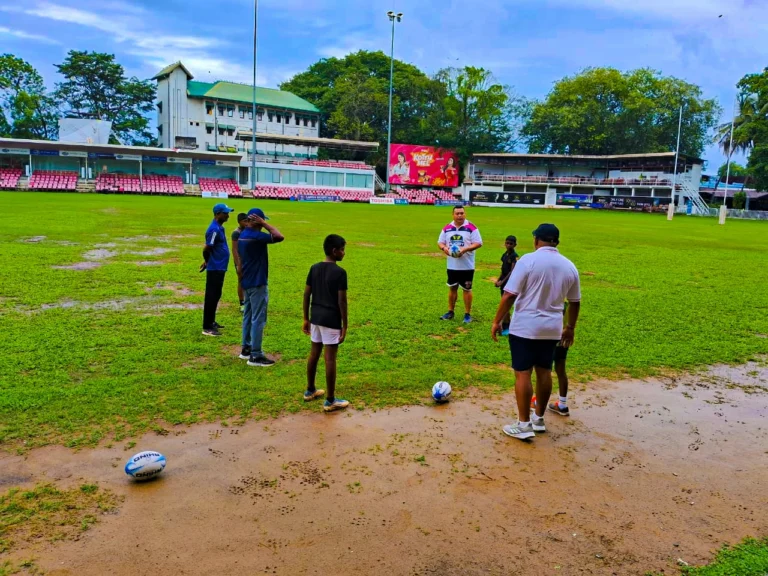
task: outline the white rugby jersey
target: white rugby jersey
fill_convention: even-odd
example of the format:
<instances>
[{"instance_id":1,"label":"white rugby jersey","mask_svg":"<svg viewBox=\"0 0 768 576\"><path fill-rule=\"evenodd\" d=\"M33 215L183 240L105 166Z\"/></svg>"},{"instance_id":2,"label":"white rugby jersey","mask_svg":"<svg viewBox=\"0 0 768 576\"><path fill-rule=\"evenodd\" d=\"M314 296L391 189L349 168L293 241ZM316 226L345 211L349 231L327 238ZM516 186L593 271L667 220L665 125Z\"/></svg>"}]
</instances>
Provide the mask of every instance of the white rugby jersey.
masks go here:
<instances>
[{"instance_id":1,"label":"white rugby jersey","mask_svg":"<svg viewBox=\"0 0 768 576\"><path fill-rule=\"evenodd\" d=\"M478 228L467 219L461 227L457 227L453 221L443 228L439 237L438 243L443 243L447 245L449 249L455 246L462 248L471 244L482 244L482 239ZM475 251L470 251L459 258L447 257L447 268L453 270L475 270Z\"/></svg>"}]
</instances>

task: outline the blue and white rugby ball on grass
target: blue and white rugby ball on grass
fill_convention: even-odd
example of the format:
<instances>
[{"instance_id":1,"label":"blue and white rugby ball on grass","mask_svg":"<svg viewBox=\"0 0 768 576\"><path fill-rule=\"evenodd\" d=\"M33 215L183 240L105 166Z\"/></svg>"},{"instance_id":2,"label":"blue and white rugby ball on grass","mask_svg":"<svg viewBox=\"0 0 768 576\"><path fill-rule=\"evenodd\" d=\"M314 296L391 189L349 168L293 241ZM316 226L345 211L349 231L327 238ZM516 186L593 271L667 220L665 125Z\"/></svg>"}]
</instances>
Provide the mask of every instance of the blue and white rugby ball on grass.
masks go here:
<instances>
[{"instance_id":1,"label":"blue and white rugby ball on grass","mask_svg":"<svg viewBox=\"0 0 768 576\"><path fill-rule=\"evenodd\" d=\"M166 465L166 459L164 455L154 451L144 451L135 455L129 459L125 466L125 473L136 480L142 481L151 479L159 475L164 469Z\"/></svg>"},{"instance_id":2,"label":"blue and white rugby ball on grass","mask_svg":"<svg viewBox=\"0 0 768 576\"><path fill-rule=\"evenodd\" d=\"M435 383L432 389L432 396L435 401L439 403L447 402L448 401L452 391L450 384L443 381Z\"/></svg>"}]
</instances>

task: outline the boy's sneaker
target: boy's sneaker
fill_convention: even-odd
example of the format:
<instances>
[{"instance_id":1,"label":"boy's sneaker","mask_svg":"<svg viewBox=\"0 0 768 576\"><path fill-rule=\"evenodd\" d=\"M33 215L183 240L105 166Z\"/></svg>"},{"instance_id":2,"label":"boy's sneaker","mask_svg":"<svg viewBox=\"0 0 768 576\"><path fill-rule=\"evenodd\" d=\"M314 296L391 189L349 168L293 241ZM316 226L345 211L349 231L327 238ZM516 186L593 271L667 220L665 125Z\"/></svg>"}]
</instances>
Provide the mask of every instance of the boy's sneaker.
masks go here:
<instances>
[{"instance_id":1,"label":"boy's sneaker","mask_svg":"<svg viewBox=\"0 0 768 576\"><path fill-rule=\"evenodd\" d=\"M543 417L537 420L536 418L532 416L532 427L534 432L542 433L547 431L546 429Z\"/></svg>"},{"instance_id":2,"label":"boy's sneaker","mask_svg":"<svg viewBox=\"0 0 768 576\"><path fill-rule=\"evenodd\" d=\"M225 327L221 325L214 321L212 325L213 328L217 330L225 329L223 328Z\"/></svg>"},{"instance_id":3,"label":"boy's sneaker","mask_svg":"<svg viewBox=\"0 0 768 576\"><path fill-rule=\"evenodd\" d=\"M517 439L522 440L526 440L531 439L535 437L535 433L531 424L523 426L519 423L516 425L504 425L503 430L504 434Z\"/></svg>"},{"instance_id":4,"label":"boy's sneaker","mask_svg":"<svg viewBox=\"0 0 768 576\"><path fill-rule=\"evenodd\" d=\"M209 329L205 329L202 331L202 335L207 336L218 337L222 335L216 328L213 328Z\"/></svg>"},{"instance_id":5,"label":"boy's sneaker","mask_svg":"<svg viewBox=\"0 0 768 576\"><path fill-rule=\"evenodd\" d=\"M249 346L243 346L242 349L240 356L239 354L239 359L245 360L249 360L251 356L251 347Z\"/></svg>"},{"instance_id":6,"label":"boy's sneaker","mask_svg":"<svg viewBox=\"0 0 768 576\"><path fill-rule=\"evenodd\" d=\"M251 356L247 363L248 366L259 367L269 367L274 365L276 362L270 359L265 356Z\"/></svg>"},{"instance_id":7,"label":"boy's sneaker","mask_svg":"<svg viewBox=\"0 0 768 576\"><path fill-rule=\"evenodd\" d=\"M316 390L313 392L305 391L303 396L305 402L313 401L314 400L320 398L325 394L325 390Z\"/></svg>"},{"instance_id":8,"label":"boy's sneaker","mask_svg":"<svg viewBox=\"0 0 768 576\"><path fill-rule=\"evenodd\" d=\"M453 311L450 311L439 318L442 320L453 320L455 315Z\"/></svg>"},{"instance_id":9,"label":"boy's sneaker","mask_svg":"<svg viewBox=\"0 0 768 576\"><path fill-rule=\"evenodd\" d=\"M569 408L566 406L561 408L559 401L555 401L548 404L548 409L551 411L561 415L562 416L569 416Z\"/></svg>"},{"instance_id":10,"label":"boy's sneaker","mask_svg":"<svg viewBox=\"0 0 768 576\"><path fill-rule=\"evenodd\" d=\"M345 400L336 398L333 402L326 400L323 405L323 410L326 412L330 412L347 408L349 406L349 402Z\"/></svg>"},{"instance_id":11,"label":"boy's sneaker","mask_svg":"<svg viewBox=\"0 0 768 576\"><path fill-rule=\"evenodd\" d=\"M465 313L463 320L463 323L467 324L472 322L472 318L470 314L469 313Z\"/></svg>"}]
</instances>

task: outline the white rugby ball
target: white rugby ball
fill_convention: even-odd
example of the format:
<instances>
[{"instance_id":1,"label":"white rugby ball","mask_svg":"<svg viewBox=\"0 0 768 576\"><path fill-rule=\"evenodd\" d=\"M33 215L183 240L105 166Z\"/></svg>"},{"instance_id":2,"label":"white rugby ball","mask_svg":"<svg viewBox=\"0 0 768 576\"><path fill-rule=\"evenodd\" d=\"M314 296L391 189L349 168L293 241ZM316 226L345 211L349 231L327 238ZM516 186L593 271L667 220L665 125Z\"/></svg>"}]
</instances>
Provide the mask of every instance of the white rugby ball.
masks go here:
<instances>
[{"instance_id":1,"label":"white rugby ball","mask_svg":"<svg viewBox=\"0 0 768 576\"><path fill-rule=\"evenodd\" d=\"M154 451L144 451L135 455L129 459L125 466L125 473L135 479L141 481L150 479L155 477L163 471L166 465L166 459L164 455Z\"/></svg>"},{"instance_id":2,"label":"white rugby ball","mask_svg":"<svg viewBox=\"0 0 768 576\"><path fill-rule=\"evenodd\" d=\"M453 257L459 257L460 253L460 247L457 245L452 245L450 249L451 255Z\"/></svg>"},{"instance_id":3,"label":"white rugby ball","mask_svg":"<svg viewBox=\"0 0 768 576\"><path fill-rule=\"evenodd\" d=\"M452 391L450 384L441 380L440 382L435 383L432 389L432 396L435 401L439 403L446 402L448 401Z\"/></svg>"}]
</instances>

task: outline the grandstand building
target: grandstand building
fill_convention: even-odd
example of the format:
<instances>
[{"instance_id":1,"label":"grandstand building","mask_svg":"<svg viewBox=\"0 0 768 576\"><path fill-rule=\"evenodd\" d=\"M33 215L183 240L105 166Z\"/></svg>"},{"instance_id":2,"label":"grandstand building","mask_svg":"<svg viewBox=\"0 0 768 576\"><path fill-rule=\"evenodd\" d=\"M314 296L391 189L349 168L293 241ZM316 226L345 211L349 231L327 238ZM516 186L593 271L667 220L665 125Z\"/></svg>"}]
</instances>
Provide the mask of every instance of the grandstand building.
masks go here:
<instances>
[{"instance_id":1,"label":"grandstand building","mask_svg":"<svg viewBox=\"0 0 768 576\"><path fill-rule=\"evenodd\" d=\"M516 154L475 154L469 166L463 189L463 199L476 205L518 207L535 207L604 206L616 208L655 210L666 209L673 197L679 210L684 211L689 207L695 213L708 214L708 208L698 191L703 164L701 159L683 155L679 155L676 178L674 174L675 152L659 153L600 156L578 155Z\"/></svg>"},{"instance_id":2,"label":"grandstand building","mask_svg":"<svg viewBox=\"0 0 768 576\"><path fill-rule=\"evenodd\" d=\"M157 81L157 137L162 148L195 149L235 153L251 151L250 135L253 123L253 89L250 85L221 81L211 83L195 81L193 76L180 61L163 68L153 79ZM257 87L256 94L257 140L260 134L319 137L320 112L315 106L290 92ZM257 154L288 158L317 158L317 148L286 142L281 143L257 141ZM242 137L243 133L249 134L245 141Z\"/></svg>"}]
</instances>

